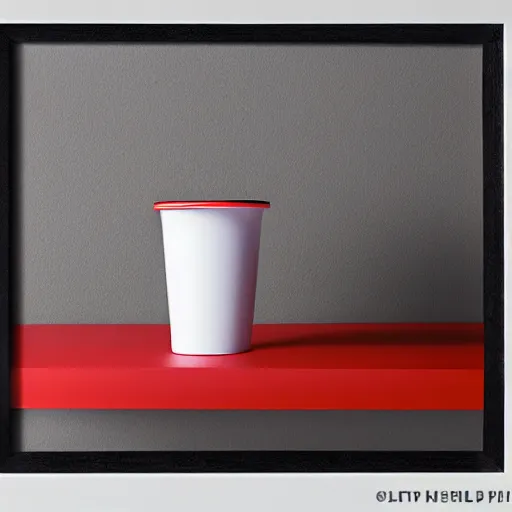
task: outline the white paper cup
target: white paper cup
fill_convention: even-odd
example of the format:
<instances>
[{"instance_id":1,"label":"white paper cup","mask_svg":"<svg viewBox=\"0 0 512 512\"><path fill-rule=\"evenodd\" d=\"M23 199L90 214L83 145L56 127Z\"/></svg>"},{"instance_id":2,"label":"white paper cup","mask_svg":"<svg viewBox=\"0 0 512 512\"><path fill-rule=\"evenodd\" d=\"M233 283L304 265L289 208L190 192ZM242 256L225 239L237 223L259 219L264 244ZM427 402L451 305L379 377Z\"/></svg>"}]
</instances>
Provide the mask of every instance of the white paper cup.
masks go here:
<instances>
[{"instance_id":1,"label":"white paper cup","mask_svg":"<svg viewBox=\"0 0 512 512\"><path fill-rule=\"evenodd\" d=\"M167 292L171 331L171 348L174 353L186 355L219 355L240 353L250 349L254 312L262 218L264 209L271 207L267 201L171 201L154 203L154 209L160 212L162 224Z\"/></svg>"}]
</instances>

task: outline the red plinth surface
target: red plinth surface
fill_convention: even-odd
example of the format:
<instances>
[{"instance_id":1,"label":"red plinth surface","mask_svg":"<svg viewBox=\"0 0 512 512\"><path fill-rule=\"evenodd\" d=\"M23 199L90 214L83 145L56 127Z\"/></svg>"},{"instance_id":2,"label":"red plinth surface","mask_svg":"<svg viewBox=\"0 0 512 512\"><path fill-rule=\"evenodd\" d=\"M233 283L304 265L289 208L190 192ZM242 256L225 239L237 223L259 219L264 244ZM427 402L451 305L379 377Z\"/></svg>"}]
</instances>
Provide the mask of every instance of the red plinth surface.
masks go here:
<instances>
[{"instance_id":1,"label":"red plinth surface","mask_svg":"<svg viewBox=\"0 0 512 512\"><path fill-rule=\"evenodd\" d=\"M15 361L13 369L13 407L28 409L171 409L372 410L478 410L483 408L483 324L279 324L254 326L253 350L243 354L227 356L182 356L171 353L169 326L163 325L24 325L19 327L15 343Z\"/></svg>"}]
</instances>

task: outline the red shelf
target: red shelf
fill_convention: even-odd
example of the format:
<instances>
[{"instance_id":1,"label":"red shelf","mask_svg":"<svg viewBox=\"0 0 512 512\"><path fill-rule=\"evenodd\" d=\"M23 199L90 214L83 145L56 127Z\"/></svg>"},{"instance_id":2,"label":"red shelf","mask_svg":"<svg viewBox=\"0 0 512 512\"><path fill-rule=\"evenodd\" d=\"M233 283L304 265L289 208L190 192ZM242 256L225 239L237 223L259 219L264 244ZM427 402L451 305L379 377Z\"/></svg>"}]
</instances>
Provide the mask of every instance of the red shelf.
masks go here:
<instances>
[{"instance_id":1,"label":"red shelf","mask_svg":"<svg viewBox=\"0 0 512 512\"><path fill-rule=\"evenodd\" d=\"M254 326L253 351L232 356L182 356L170 353L168 325L23 325L18 328L13 371L13 407L25 409L285 409L320 410L324 409L369 410L477 410L483 409L483 325L476 324L279 324Z\"/></svg>"}]
</instances>

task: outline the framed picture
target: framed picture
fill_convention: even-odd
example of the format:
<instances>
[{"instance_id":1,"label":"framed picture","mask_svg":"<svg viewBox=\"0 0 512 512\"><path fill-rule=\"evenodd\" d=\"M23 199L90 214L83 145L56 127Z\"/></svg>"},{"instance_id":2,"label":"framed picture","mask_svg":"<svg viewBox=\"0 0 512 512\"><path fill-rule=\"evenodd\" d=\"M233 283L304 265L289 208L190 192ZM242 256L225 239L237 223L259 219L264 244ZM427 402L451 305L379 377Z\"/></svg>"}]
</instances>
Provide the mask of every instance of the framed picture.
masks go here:
<instances>
[{"instance_id":1,"label":"framed picture","mask_svg":"<svg viewBox=\"0 0 512 512\"><path fill-rule=\"evenodd\" d=\"M8 24L0 27L0 208L1 244L0 433L2 472L504 472L503 26L499 24L281 25ZM161 227L154 202L192 200L260 200L273 205L263 219L252 350L224 356L184 355L171 351L173 315L168 309ZM196 429L196 437L169 451L153 444L176 416L161 422L154 414L189 411L183 429ZM103 450L84 447L92 420L79 414L102 410L114 415L97 417L96 436L110 428ZM214 423L206 419L223 412L242 425L245 441L219 415ZM266 439L256 439L255 422L265 431L265 421L281 422ZM414 447L427 431L442 443ZM74 431L67 447L54 448L63 431ZM329 425L317 428L313 415L330 415ZM461 425L474 425L469 441L462 434ZM41 424L47 444L39 450ZM365 441L354 442L356 433L366 433ZM292 440L302 428L302 441Z\"/></svg>"}]
</instances>

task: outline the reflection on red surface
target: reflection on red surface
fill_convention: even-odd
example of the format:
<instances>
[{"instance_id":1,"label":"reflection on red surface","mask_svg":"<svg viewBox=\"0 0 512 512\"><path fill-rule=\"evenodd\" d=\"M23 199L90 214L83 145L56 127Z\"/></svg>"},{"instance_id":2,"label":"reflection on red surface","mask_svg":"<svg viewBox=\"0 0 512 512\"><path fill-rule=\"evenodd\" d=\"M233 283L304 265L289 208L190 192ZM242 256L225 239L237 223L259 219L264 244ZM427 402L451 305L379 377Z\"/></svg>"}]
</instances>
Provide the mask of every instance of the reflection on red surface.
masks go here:
<instances>
[{"instance_id":1,"label":"reflection on red surface","mask_svg":"<svg viewBox=\"0 0 512 512\"><path fill-rule=\"evenodd\" d=\"M246 353L226 356L184 356L171 353L169 325L22 325L17 330L13 375L14 407L23 408L225 409L483 409L483 324L275 324L254 326L252 351Z\"/></svg>"}]
</instances>

